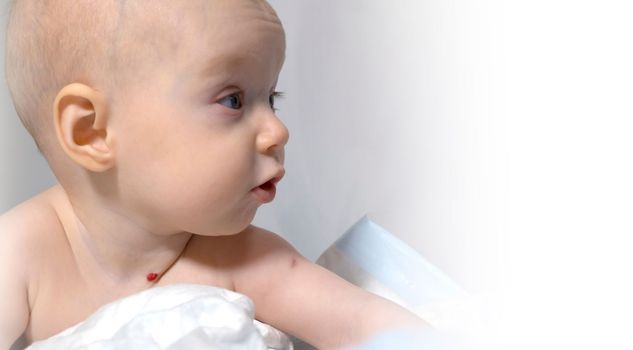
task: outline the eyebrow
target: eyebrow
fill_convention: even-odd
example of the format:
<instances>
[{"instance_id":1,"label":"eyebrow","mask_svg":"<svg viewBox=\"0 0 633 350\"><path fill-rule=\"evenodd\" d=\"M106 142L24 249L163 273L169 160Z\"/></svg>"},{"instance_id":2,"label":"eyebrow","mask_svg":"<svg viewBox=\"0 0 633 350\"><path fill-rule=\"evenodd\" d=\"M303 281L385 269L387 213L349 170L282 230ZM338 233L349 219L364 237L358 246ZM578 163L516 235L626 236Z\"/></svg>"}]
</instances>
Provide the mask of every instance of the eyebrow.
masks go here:
<instances>
[{"instance_id":1,"label":"eyebrow","mask_svg":"<svg viewBox=\"0 0 633 350\"><path fill-rule=\"evenodd\" d=\"M205 77L216 76L216 75L225 74L228 72L233 72L237 71L239 67L243 65L248 58L242 55L238 56L225 54L225 55L216 56L209 60L201 71L201 75Z\"/></svg>"}]
</instances>

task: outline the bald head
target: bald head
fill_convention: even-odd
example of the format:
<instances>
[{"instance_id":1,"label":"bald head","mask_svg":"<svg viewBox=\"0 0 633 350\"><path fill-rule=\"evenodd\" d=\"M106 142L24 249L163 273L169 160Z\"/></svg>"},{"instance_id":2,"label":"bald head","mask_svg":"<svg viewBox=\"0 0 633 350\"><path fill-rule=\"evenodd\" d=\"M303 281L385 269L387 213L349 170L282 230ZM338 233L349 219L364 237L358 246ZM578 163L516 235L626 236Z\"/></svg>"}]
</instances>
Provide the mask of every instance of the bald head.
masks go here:
<instances>
[{"instance_id":1,"label":"bald head","mask_svg":"<svg viewBox=\"0 0 633 350\"><path fill-rule=\"evenodd\" d=\"M210 1L84 0L12 0L6 40L6 77L16 110L23 124L35 140L41 152L48 158L51 143L55 142L51 115L55 96L60 89L73 82L83 83L105 93L110 97L127 79L141 79L145 68L178 50L180 32L176 29L188 21L182 18L184 7L202 6Z\"/></svg>"},{"instance_id":2,"label":"bald head","mask_svg":"<svg viewBox=\"0 0 633 350\"><path fill-rule=\"evenodd\" d=\"M74 81L97 85L104 84L103 68L111 66L111 58L114 53L112 45L118 20L117 11L118 4L108 1L18 0L12 2L7 32L6 71L8 85L17 111L23 124L35 140L41 150L45 153L50 137L52 105L56 92L65 85Z\"/></svg>"}]
</instances>

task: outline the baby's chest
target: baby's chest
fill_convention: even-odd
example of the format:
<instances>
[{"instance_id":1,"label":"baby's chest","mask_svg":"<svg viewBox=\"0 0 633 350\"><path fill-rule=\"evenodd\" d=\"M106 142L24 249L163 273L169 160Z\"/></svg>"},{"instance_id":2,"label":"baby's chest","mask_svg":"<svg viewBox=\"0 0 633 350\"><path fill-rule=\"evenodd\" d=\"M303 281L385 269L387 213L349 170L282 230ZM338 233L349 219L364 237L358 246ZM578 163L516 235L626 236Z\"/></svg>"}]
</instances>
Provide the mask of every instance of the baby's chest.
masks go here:
<instances>
[{"instance_id":1,"label":"baby's chest","mask_svg":"<svg viewBox=\"0 0 633 350\"><path fill-rule=\"evenodd\" d=\"M26 333L26 337L29 342L46 339L67 329L86 319L102 306L116 300L143 290L143 288L128 288L124 286L117 287L99 283L89 284L77 274L70 271L41 278L37 284L37 296L31 306L30 318ZM153 284L147 284L147 288L158 286L183 283L209 285L227 289L233 290L231 279L228 273L218 268L200 261L190 261L185 259L177 263Z\"/></svg>"}]
</instances>

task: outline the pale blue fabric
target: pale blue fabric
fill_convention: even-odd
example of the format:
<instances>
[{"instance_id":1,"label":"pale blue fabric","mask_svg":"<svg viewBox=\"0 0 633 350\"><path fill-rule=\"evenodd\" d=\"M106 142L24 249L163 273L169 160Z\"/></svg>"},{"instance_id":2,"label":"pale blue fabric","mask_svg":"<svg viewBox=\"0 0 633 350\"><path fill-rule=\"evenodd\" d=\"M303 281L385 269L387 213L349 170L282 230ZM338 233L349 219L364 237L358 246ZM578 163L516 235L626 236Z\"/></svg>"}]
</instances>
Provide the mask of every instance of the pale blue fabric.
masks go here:
<instances>
[{"instance_id":1,"label":"pale blue fabric","mask_svg":"<svg viewBox=\"0 0 633 350\"><path fill-rule=\"evenodd\" d=\"M467 297L467 293L442 271L430 263L418 252L386 230L364 216L353 225L321 255L317 262L321 265L360 287L398 302L415 312L424 306ZM347 350L374 350L383 349L416 350L420 349L439 350L467 349L458 336L444 333L431 328L413 330L409 329L395 330L378 335L366 344Z\"/></svg>"},{"instance_id":2,"label":"pale blue fabric","mask_svg":"<svg viewBox=\"0 0 633 350\"><path fill-rule=\"evenodd\" d=\"M465 345L456 338L433 330L395 330L380 334L368 342L359 346L346 349L347 350L384 350L388 349L407 350L462 350L466 349Z\"/></svg>"},{"instance_id":3,"label":"pale blue fabric","mask_svg":"<svg viewBox=\"0 0 633 350\"><path fill-rule=\"evenodd\" d=\"M444 273L425 259L422 255L386 230L364 216L342 235L324 255L325 257L331 249L335 249L347 257L347 263L353 263L392 292L396 294L411 307L433 303L444 300L466 297L466 293ZM325 266L335 272L341 266Z\"/></svg>"}]
</instances>

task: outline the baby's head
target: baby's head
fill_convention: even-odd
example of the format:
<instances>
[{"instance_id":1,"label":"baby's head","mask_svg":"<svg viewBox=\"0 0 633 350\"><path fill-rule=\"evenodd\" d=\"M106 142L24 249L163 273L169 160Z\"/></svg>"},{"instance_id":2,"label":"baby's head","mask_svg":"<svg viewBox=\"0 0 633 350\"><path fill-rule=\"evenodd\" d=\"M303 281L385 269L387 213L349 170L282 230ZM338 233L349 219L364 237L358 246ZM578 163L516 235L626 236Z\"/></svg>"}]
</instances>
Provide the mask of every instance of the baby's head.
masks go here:
<instances>
[{"instance_id":1,"label":"baby's head","mask_svg":"<svg viewBox=\"0 0 633 350\"><path fill-rule=\"evenodd\" d=\"M264 0L15 0L12 8L7 37L7 79L17 112L71 199L88 211L100 206L119 211L155 232L182 230L202 234L212 227L217 235L235 233L250 223L259 204L251 189L281 174L288 131L276 116L273 107L277 78L283 64L285 45L283 29L273 9Z\"/></svg>"}]
</instances>

